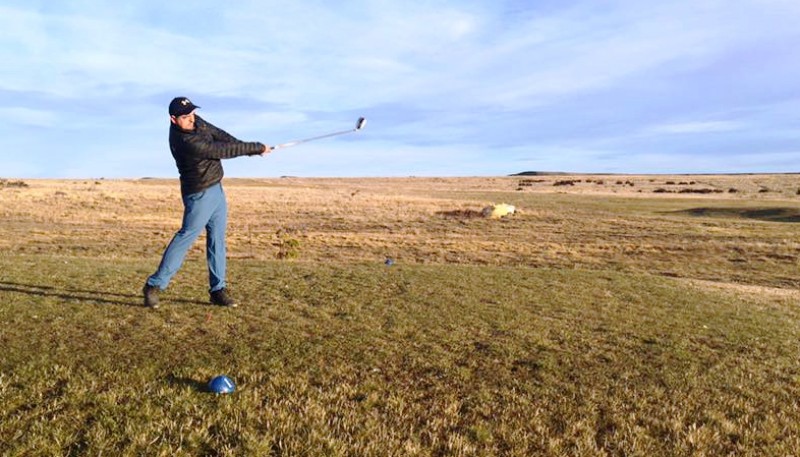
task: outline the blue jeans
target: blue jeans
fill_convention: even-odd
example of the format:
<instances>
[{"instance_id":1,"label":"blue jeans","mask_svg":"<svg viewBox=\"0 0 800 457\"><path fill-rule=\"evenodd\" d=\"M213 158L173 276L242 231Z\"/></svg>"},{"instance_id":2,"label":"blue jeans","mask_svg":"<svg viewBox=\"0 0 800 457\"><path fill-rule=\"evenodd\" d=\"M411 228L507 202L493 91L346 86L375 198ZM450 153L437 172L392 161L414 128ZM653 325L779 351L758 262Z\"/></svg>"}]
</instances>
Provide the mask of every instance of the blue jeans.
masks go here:
<instances>
[{"instance_id":1,"label":"blue jeans","mask_svg":"<svg viewBox=\"0 0 800 457\"><path fill-rule=\"evenodd\" d=\"M225 242L227 219L227 207L225 195L220 182L198 193L183 196L184 211L182 225L165 250L160 264L156 272L147 279L147 284L164 290L182 265L188 251L201 232L205 228L207 236L206 243L206 252L209 275L210 293L226 287L226 247Z\"/></svg>"}]
</instances>

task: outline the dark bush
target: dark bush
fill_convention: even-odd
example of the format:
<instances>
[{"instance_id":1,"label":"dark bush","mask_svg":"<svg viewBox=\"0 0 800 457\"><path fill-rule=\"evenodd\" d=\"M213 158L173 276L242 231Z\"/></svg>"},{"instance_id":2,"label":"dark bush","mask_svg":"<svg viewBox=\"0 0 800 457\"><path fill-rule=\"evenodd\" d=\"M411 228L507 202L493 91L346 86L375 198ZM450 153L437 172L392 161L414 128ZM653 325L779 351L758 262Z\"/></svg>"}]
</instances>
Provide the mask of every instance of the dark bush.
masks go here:
<instances>
[{"instance_id":1,"label":"dark bush","mask_svg":"<svg viewBox=\"0 0 800 457\"><path fill-rule=\"evenodd\" d=\"M574 186L575 182L579 182L580 181L570 180L561 180L554 182L553 186Z\"/></svg>"},{"instance_id":2,"label":"dark bush","mask_svg":"<svg viewBox=\"0 0 800 457\"><path fill-rule=\"evenodd\" d=\"M4 179L0 179L0 188L8 187L11 188L26 188L30 186L25 182L20 180L21 181L9 181Z\"/></svg>"},{"instance_id":3,"label":"dark bush","mask_svg":"<svg viewBox=\"0 0 800 457\"><path fill-rule=\"evenodd\" d=\"M521 187L526 187L533 186L534 183L540 183L546 181L542 179L523 179L518 182L518 186Z\"/></svg>"},{"instance_id":4,"label":"dark bush","mask_svg":"<svg viewBox=\"0 0 800 457\"><path fill-rule=\"evenodd\" d=\"M682 189L678 192L681 193L691 193L704 194L716 193L720 193L724 192L720 189L714 189L704 188L702 189Z\"/></svg>"}]
</instances>

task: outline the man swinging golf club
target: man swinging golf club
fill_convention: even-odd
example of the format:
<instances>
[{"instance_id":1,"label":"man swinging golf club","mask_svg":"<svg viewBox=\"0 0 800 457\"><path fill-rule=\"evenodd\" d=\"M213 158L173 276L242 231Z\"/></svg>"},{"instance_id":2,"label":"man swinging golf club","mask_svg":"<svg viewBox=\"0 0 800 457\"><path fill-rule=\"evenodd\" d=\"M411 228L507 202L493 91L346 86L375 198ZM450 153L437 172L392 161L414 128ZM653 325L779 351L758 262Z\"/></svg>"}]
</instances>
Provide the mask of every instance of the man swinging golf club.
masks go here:
<instances>
[{"instance_id":1,"label":"man swinging golf club","mask_svg":"<svg viewBox=\"0 0 800 457\"><path fill-rule=\"evenodd\" d=\"M169 105L170 124L169 145L180 175L181 193L184 206L182 225L165 250L157 271L147 279L143 289L144 305L155 309L159 306L158 292L165 289L182 264L189 249L205 227L207 236L206 252L209 275L210 303L221 306L236 307L236 301L226 292L226 244L227 204L221 182L223 175L221 160L242 156L262 155L271 152L270 146L257 142L243 142L199 117L194 112L198 107L185 97L175 97Z\"/></svg>"}]
</instances>

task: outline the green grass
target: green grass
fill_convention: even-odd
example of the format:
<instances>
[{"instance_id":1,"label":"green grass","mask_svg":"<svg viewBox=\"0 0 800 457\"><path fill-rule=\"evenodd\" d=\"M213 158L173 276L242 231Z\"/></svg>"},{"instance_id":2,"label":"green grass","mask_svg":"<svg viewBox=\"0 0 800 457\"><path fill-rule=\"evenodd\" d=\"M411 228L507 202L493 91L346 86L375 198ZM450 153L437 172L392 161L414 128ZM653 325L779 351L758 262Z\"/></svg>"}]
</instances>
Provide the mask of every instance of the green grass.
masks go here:
<instances>
[{"instance_id":1,"label":"green grass","mask_svg":"<svg viewBox=\"0 0 800 457\"><path fill-rule=\"evenodd\" d=\"M134 259L102 260L69 256L10 254L0 255L0 343L0 455L349 455L353 456L502 455L797 455L800 451L800 389L798 309L787 297L758 298L691 286L684 280L641 273L598 270L455 265L290 262L232 259L228 278L242 306L234 311L206 306L205 266L199 255L190 258L155 312L140 307L140 287L154 262ZM239 386L233 395L219 396L204 391L206 382L216 374L228 374Z\"/></svg>"}]
</instances>

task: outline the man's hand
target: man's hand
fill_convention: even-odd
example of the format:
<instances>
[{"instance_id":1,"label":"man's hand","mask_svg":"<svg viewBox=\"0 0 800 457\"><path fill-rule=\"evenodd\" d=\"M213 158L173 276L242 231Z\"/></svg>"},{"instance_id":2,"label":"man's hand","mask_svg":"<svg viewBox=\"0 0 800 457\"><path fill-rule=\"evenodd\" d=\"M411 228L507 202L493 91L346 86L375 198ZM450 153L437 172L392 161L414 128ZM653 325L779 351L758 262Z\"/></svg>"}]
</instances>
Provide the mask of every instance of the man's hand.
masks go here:
<instances>
[{"instance_id":1,"label":"man's hand","mask_svg":"<svg viewBox=\"0 0 800 457\"><path fill-rule=\"evenodd\" d=\"M263 156L272 152L272 148L268 145L264 145L264 148L260 155L262 155Z\"/></svg>"}]
</instances>

